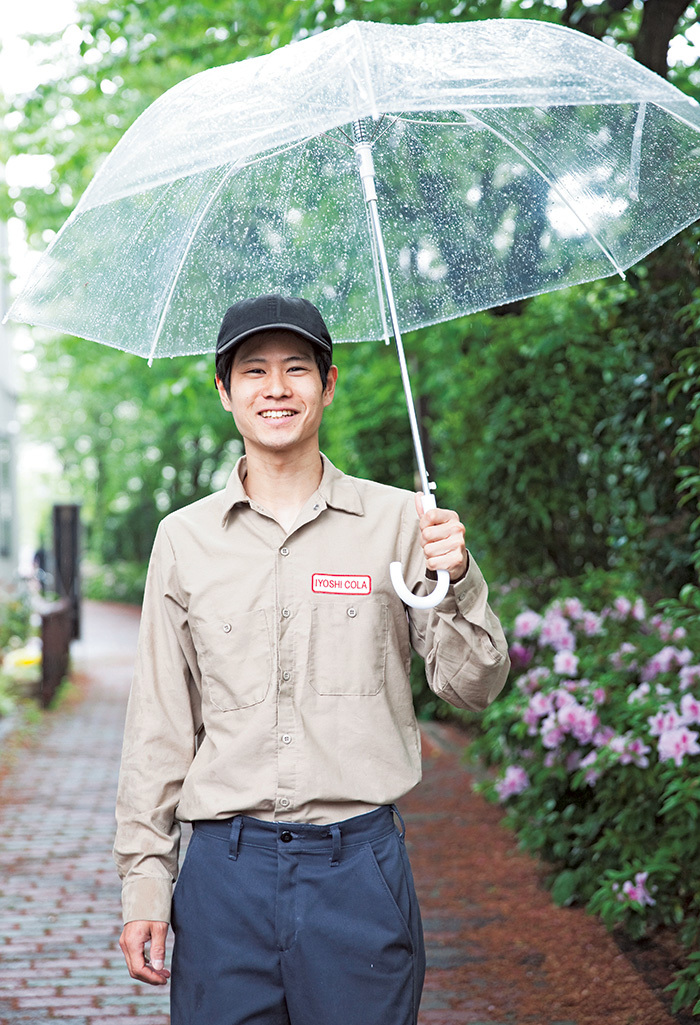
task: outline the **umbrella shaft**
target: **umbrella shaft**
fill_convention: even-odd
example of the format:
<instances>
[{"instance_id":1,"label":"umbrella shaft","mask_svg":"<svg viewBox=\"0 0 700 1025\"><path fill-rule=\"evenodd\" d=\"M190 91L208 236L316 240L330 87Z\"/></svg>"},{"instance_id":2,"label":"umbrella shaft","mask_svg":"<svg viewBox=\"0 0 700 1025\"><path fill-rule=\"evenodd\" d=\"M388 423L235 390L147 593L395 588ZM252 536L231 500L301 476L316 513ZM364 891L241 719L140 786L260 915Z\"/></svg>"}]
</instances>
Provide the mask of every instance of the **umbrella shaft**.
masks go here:
<instances>
[{"instance_id":1,"label":"umbrella shaft","mask_svg":"<svg viewBox=\"0 0 700 1025\"><path fill-rule=\"evenodd\" d=\"M434 488L428 477L405 353L401 335L379 214L376 189L374 167L370 144L364 140L364 131L362 125L358 122L359 128L355 129L355 147L364 194L378 256L392 329L396 345L417 465L422 491L427 497ZM378 282L380 289L382 283Z\"/></svg>"}]
</instances>

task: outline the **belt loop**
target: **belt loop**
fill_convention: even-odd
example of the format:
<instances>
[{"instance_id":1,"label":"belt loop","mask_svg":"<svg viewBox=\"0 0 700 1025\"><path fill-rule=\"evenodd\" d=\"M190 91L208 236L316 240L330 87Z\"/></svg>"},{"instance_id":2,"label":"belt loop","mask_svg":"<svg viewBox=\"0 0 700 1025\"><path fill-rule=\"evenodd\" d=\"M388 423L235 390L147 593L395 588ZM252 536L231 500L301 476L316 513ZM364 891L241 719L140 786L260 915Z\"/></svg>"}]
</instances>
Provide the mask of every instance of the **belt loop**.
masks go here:
<instances>
[{"instance_id":1,"label":"belt loop","mask_svg":"<svg viewBox=\"0 0 700 1025\"><path fill-rule=\"evenodd\" d=\"M228 857L232 860L237 860L242 822L242 817L238 814L233 820L229 837L229 852Z\"/></svg>"},{"instance_id":2,"label":"belt loop","mask_svg":"<svg viewBox=\"0 0 700 1025\"><path fill-rule=\"evenodd\" d=\"M332 839L332 850L330 864L331 867L337 867L339 863L341 850L341 834L339 826L336 822L330 826L330 830Z\"/></svg>"},{"instance_id":3,"label":"belt loop","mask_svg":"<svg viewBox=\"0 0 700 1025\"><path fill-rule=\"evenodd\" d=\"M405 824L403 819L396 805L392 803L391 807L391 811L397 816L401 825L400 836L400 840L404 841L406 830Z\"/></svg>"}]
</instances>

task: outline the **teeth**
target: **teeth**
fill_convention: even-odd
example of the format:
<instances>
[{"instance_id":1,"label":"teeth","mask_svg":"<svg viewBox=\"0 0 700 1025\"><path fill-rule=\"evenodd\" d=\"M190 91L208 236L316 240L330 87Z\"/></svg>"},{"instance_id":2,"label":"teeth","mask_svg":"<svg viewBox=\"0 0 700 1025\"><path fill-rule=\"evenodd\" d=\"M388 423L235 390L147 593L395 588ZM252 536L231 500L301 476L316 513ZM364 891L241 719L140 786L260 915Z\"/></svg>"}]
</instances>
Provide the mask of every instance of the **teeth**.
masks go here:
<instances>
[{"instance_id":1,"label":"teeth","mask_svg":"<svg viewBox=\"0 0 700 1025\"><path fill-rule=\"evenodd\" d=\"M280 419L285 417L289 417L295 415L294 411L288 410L269 410L261 413L261 417L265 418Z\"/></svg>"}]
</instances>

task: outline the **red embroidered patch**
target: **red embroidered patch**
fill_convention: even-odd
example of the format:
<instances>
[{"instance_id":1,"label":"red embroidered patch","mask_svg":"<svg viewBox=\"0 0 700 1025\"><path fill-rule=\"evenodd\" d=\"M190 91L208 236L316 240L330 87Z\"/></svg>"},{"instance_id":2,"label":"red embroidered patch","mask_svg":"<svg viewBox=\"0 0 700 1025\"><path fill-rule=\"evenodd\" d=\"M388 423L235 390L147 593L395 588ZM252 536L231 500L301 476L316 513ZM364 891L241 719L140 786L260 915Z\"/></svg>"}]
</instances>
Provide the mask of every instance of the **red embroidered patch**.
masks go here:
<instances>
[{"instance_id":1,"label":"red embroidered patch","mask_svg":"<svg viewBox=\"0 0 700 1025\"><path fill-rule=\"evenodd\" d=\"M312 576L312 592L325 594L366 595L370 594L372 589L371 577L367 575L350 575L315 573Z\"/></svg>"}]
</instances>

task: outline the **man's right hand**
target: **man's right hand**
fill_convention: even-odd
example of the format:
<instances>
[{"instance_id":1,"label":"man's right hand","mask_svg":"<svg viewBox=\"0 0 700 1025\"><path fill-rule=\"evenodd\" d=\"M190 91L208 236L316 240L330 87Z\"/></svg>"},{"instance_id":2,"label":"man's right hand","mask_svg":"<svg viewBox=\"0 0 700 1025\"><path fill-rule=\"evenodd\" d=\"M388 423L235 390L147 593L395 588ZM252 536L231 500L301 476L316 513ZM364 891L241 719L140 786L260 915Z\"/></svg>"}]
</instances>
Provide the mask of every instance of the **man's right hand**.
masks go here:
<instances>
[{"instance_id":1,"label":"man's right hand","mask_svg":"<svg viewBox=\"0 0 700 1025\"><path fill-rule=\"evenodd\" d=\"M125 925L120 938L119 944L124 955L130 975L134 979L154 985L166 985L171 973L164 967L166 938L168 930L168 923L159 921L131 921ZM150 941L150 952L146 958L145 947Z\"/></svg>"}]
</instances>

